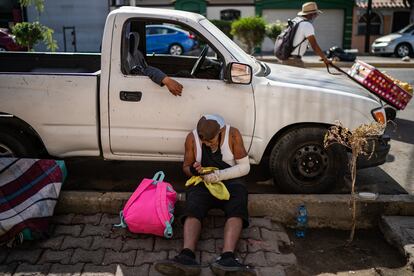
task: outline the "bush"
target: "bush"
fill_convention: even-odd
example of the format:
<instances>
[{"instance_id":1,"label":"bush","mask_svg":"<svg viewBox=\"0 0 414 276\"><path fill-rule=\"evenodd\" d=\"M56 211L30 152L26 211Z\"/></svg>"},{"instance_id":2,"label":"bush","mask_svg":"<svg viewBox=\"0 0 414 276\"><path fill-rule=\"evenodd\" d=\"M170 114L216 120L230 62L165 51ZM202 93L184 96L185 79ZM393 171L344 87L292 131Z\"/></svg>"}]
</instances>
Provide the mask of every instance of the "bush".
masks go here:
<instances>
[{"instance_id":1,"label":"bush","mask_svg":"<svg viewBox=\"0 0 414 276\"><path fill-rule=\"evenodd\" d=\"M232 23L231 28L231 34L237 37L241 42L247 46L247 53L252 54L255 47L259 47L263 41L265 36L265 29L266 23L262 17L246 17L237 20Z\"/></svg>"},{"instance_id":2,"label":"bush","mask_svg":"<svg viewBox=\"0 0 414 276\"><path fill-rule=\"evenodd\" d=\"M231 21L219 20L211 20L212 23L216 26L231 39L233 39L233 35L231 33L231 26L232 22Z\"/></svg>"},{"instance_id":3,"label":"bush","mask_svg":"<svg viewBox=\"0 0 414 276\"><path fill-rule=\"evenodd\" d=\"M286 28L287 24L288 23L282 23L282 22L278 20L274 23L271 23L266 25L266 36L275 41L278 35Z\"/></svg>"},{"instance_id":4,"label":"bush","mask_svg":"<svg viewBox=\"0 0 414 276\"><path fill-rule=\"evenodd\" d=\"M17 44L28 48L29 51L32 50L33 46L43 39L43 41L49 50L54 51L58 48L56 41L52 38L53 30L43 25L38 22L28 23L30 22L21 22L12 27L12 33L15 35Z\"/></svg>"}]
</instances>

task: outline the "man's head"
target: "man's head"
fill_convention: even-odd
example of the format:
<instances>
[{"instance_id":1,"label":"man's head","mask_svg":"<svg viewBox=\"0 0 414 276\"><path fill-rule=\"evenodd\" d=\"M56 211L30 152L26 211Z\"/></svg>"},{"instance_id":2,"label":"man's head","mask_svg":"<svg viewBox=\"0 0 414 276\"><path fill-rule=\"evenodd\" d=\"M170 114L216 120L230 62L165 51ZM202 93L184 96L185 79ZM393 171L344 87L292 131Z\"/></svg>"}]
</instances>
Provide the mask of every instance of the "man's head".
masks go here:
<instances>
[{"instance_id":1,"label":"man's head","mask_svg":"<svg viewBox=\"0 0 414 276\"><path fill-rule=\"evenodd\" d=\"M320 14L323 12L318 9L316 2L307 2L302 5L302 10L297 14L300 16L302 16L312 21L313 20Z\"/></svg>"},{"instance_id":2,"label":"man's head","mask_svg":"<svg viewBox=\"0 0 414 276\"><path fill-rule=\"evenodd\" d=\"M218 139L221 128L224 127L224 122L223 118L217 115L203 115L205 116L201 117L197 124L197 132L201 141L205 144L210 147L216 147L218 144Z\"/></svg>"}]
</instances>

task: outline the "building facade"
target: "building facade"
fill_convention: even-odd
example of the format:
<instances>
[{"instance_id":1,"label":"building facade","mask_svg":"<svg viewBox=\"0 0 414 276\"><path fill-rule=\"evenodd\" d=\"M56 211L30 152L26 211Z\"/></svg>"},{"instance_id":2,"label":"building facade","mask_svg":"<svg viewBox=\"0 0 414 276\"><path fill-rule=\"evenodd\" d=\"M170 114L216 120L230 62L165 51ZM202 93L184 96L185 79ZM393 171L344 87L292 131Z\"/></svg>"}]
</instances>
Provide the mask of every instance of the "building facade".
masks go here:
<instances>
[{"instance_id":1,"label":"building facade","mask_svg":"<svg viewBox=\"0 0 414 276\"><path fill-rule=\"evenodd\" d=\"M374 40L379 37L399 30L409 24L410 11L404 6L403 0L372 0L371 30L370 42L370 46ZM357 0L354 9L352 36L352 48L356 48L360 52L364 52L365 48L365 39L367 15L366 16L367 0Z\"/></svg>"},{"instance_id":2,"label":"building facade","mask_svg":"<svg viewBox=\"0 0 414 276\"><path fill-rule=\"evenodd\" d=\"M57 42L59 52L100 52L101 43L106 17L109 11L108 2L101 0L90 0L86 1L82 0L60 1L45 1L45 8L43 13L39 15L33 5L27 8L27 20L31 22L39 20L43 24L54 30L54 38ZM41 43L34 48L38 51L46 51L46 47Z\"/></svg>"}]
</instances>

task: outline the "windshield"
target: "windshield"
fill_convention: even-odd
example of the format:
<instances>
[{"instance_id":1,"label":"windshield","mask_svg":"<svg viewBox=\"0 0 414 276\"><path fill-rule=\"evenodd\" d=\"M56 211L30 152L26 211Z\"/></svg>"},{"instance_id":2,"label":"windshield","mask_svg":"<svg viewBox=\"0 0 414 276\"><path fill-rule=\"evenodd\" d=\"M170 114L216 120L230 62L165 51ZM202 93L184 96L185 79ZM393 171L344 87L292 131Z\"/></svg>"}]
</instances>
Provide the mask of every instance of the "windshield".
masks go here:
<instances>
[{"instance_id":1,"label":"windshield","mask_svg":"<svg viewBox=\"0 0 414 276\"><path fill-rule=\"evenodd\" d=\"M413 31L414 31L414 24L411 24L405 27L399 31L397 32L401 34L405 33L409 33Z\"/></svg>"},{"instance_id":2,"label":"windshield","mask_svg":"<svg viewBox=\"0 0 414 276\"><path fill-rule=\"evenodd\" d=\"M203 19L198 22L209 32L221 42L221 43L239 62L248 64L253 67L254 72L257 72L261 68L259 64L254 57L250 56L235 43L226 35L219 29L207 19Z\"/></svg>"}]
</instances>

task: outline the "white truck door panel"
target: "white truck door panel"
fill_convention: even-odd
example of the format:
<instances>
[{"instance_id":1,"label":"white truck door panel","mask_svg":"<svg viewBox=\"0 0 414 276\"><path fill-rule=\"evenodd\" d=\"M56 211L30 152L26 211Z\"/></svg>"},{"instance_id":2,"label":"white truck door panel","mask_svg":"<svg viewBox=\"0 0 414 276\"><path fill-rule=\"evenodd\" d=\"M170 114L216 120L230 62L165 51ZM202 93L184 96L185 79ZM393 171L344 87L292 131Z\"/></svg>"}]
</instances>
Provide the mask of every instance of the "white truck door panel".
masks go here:
<instances>
[{"instance_id":1,"label":"white truck door panel","mask_svg":"<svg viewBox=\"0 0 414 276\"><path fill-rule=\"evenodd\" d=\"M138 155L180 159L184 152L184 143L186 135L195 127L199 118L204 114L221 114L229 124L238 127L244 137L244 141L247 148L253 134L254 117L252 85L246 85L228 84L221 80L216 80L181 78L176 78L184 87L182 96L173 96L166 87L162 87L152 82L147 76L125 76L120 72L111 76L111 83L109 97L109 103L110 145L112 153L116 155ZM141 100L136 102L124 101L120 99L120 91L142 92Z\"/></svg>"}]
</instances>

